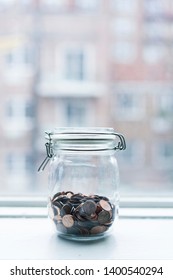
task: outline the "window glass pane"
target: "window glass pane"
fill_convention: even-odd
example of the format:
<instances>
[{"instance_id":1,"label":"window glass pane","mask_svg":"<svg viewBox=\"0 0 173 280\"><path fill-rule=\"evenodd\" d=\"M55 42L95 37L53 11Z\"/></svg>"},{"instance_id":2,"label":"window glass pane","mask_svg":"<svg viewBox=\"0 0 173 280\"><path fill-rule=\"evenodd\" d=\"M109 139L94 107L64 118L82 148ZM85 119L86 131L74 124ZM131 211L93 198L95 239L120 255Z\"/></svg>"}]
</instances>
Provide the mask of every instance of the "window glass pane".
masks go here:
<instances>
[{"instance_id":1,"label":"window glass pane","mask_svg":"<svg viewBox=\"0 0 173 280\"><path fill-rule=\"evenodd\" d=\"M71 50L66 53L66 58L65 56L66 61L65 63L66 71L66 75L65 75L67 79L74 80L83 80L84 78L84 55L82 51L80 50Z\"/></svg>"},{"instance_id":2,"label":"window glass pane","mask_svg":"<svg viewBox=\"0 0 173 280\"><path fill-rule=\"evenodd\" d=\"M85 101L77 101L76 103L76 100L67 100L66 105L65 103L66 109L65 107L66 112L67 126L85 126L86 124L86 111L87 109Z\"/></svg>"},{"instance_id":3,"label":"window glass pane","mask_svg":"<svg viewBox=\"0 0 173 280\"><path fill-rule=\"evenodd\" d=\"M119 1L115 0L111 0L111 5L116 12L126 14L132 14L136 12L137 10L137 4L138 0L123 0Z\"/></svg>"},{"instance_id":4,"label":"window glass pane","mask_svg":"<svg viewBox=\"0 0 173 280\"><path fill-rule=\"evenodd\" d=\"M155 63L161 62L165 60L166 51L167 51L165 46L160 44L155 44L151 43L153 44L148 44L144 46L143 51L143 58L146 63L157 64Z\"/></svg>"},{"instance_id":5,"label":"window glass pane","mask_svg":"<svg viewBox=\"0 0 173 280\"><path fill-rule=\"evenodd\" d=\"M135 44L133 42L123 41L119 41L118 39L117 43L115 43L113 44L112 53L112 58L113 58L115 62L120 63L126 64L134 62L135 59L137 54L137 50Z\"/></svg>"},{"instance_id":6,"label":"window glass pane","mask_svg":"<svg viewBox=\"0 0 173 280\"><path fill-rule=\"evenodd\" d=\"M59 8L65 6L67 1L68 0L41 0L40 3L41 1L41 6L45 7L44 6L56 8L57 7Z\"/></svg>"},{"instance_id":7,"label":"window glass pane","mask_svg":"<svg viewBox=\"0 0 173 280\"><path fill-rule=\"evenodd\" d=\"M168 1L156 0L145 0L144 3L144 10L147 15L151 15L155 16L157 15L161 15L167 12L168 12L170 1L166 0Z\"/></svg>"},{"instance_id":8,"label":"window glass pane","mask_svg":"<svg viewBox=\"0 0 173 280\"><path fill-rule=\"evenodd\" d=\"M126 137L127 149L117 154L120 172L120 179L121 195L164 196L173 194L173 54L173 1L169 0L99 0L52 0L30 1L0 0L0 117L1 134L0 141L0 194L10 195L35 194L39 195L48 193L48 168L42 173L37 172L39 165L46 156L45 146L44 131L56 127L71 126L85 126L112 127Z\"/></svg>"},{"instance_id":9,"label":"window glass pane","mask_svg":"<svg viewBox=\"0 0 173 280\"><path fill-rule=\"evenodd\" d=\"M135 21L131 20L132 19L120 18L120 17L118 18L113 20L112 25L112 29L115 35L116 36L122 38L120 37L129 38L134 35L135 35L136 29Z\"/></svg>"},{"instance_id":10,"label":"window glass pane","mask_svg":"<svg viewBox=\"0 0 173 280\"><path fill-rule=\"evenodd\" d=\"M115 116L120 120L134 121L138 121L140 119L145 117L146 108L145 101L145 96L141 93L131 92L130 89L125 92L124 93L123 89L119 89L119 92L115 93L115 105L117 108L117 110L115 112Z\"/></svg>"},{"instance_id":11,"label":"window glass pane","mask_svg":"<svg viewBox=\"0 0 173 280\"><path fill-rule=\"evenodd\" d=\"M79 0L75 0L75 3L76 7L77 7L84 10L88 10L93 11L91 10L96 10L96 9L98 6L99 1L97 0L85 0L81 1Z\"/></svg>"}]
</instances>

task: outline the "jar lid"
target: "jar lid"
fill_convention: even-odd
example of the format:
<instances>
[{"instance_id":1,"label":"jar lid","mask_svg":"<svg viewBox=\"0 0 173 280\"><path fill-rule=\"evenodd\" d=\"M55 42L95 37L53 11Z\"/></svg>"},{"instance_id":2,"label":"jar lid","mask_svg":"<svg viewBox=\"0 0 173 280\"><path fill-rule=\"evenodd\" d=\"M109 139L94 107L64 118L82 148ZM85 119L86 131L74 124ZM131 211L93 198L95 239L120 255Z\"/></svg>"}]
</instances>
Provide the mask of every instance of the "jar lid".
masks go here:
<instances>
[{"instance_id":1,"label":"jar lid","mask_svg":"<svg viewBox=\"0 0 173 280\"><path fill-rule=\"evenodd\" d=\"M61 128L56 128L52 131L46 131L45 134L45 138L47 139L54 144L54 148L57 147L60 149L77 150L94 150L113 149L117 149L122 150L126 148L125 141L124 137L120 134L115 132L113 128L97 127L71 127L73 128L65 127L59 127ZM117 138L119 138L118 141L118 146L117 143Z\"/></svg>"},{"instance_id":2,"label":"jar lid","mask_svg":"<svg viewBox=\"0 0 173 280\"><path fill-rule=\"evenodd\" d=\"M45 144L46 148L47 156L41 165L39 169L43 170L50 158L52 158L54 154L54 150L57 149L64 151L93 151L116 150L126 150L126 145L124 137L122 134L115 132L114 128L96 127L59 127L61 128L56 128L52 131L45 131L45 138L49 141Z\"/></svg>"},{"instance_id":3,"label":"jar lid","mask_svg":"<svg viewBox=\"0 0 173 280\"><path fill-rule=\"evenodd\" d=\"M113 128L95 127L59 127L61 128L56 128L52 131L45 131L45 138L49 140L50 138L55 141L58 140L102 140L107 140L111 139L114 140L116 136Z\"/></svg>"}]
</instances>

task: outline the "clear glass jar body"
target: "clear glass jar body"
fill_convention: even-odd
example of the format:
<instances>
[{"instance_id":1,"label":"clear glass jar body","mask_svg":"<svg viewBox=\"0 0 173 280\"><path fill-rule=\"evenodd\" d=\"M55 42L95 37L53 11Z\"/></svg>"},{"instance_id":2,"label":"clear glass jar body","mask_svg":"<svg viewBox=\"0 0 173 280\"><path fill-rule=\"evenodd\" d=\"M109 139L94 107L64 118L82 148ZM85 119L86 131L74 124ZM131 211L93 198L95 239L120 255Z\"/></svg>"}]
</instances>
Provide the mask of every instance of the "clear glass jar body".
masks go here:
<instances>
[{"instance_id":1,"label":"clear glass jar body","mask_svg":"<svg viewBox=\"0 0 173 280\"><path fill-rule=\"evenodd\" d=\"M119 184L119 173L117 161L115 156L116 152L113 148L115 145L113 136L107 138L100 135L97 131L96 136L92 133L90 139L83 134L71 137L70 133L53 141L53 155L50 164L49 183L50 193L48 207L49 216L53 222L58 233L62 237L75 240L89 240L98 239L108 235L118 215L119 199L119 194L118 190Z\"/></svg>"}]
</instances>

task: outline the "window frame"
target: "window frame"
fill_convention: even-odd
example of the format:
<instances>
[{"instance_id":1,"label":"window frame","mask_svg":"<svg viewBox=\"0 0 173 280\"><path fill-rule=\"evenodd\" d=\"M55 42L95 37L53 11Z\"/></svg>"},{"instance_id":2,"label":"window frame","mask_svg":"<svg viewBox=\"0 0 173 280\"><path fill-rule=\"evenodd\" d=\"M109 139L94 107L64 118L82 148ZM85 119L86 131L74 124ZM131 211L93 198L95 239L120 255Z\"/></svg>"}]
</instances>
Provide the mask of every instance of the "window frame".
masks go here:
<instances>
[{"instance_id":1,"label":"window frame","mask_svg":"<svg viewBox=\"0 0 173 280\"><path fill-rule=\"evenodd\" d=\"M151 218L158 219L156 218L173 219L173 197L142 197L136 196L132 197L128 196L121 197L120 204L119 215L120 219L123 218L128 218L133 219L138 218ZM47 209L47 196L0 196L0 218L48 218Z\"/></svg>"}]
</instances>

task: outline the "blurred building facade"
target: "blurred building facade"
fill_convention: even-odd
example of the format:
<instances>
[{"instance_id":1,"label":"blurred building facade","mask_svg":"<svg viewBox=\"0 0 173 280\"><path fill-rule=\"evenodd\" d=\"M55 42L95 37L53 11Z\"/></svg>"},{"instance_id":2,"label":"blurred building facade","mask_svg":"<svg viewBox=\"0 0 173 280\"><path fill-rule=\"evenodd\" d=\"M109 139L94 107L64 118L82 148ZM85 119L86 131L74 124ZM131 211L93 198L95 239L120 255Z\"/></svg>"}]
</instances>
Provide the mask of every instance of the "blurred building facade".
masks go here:
<instances>
[{"instance_id":1,"label":"blurred building facade","mask_svg":"<svg viewBox=\"0 0 173 280\"><path fill-rule=\"evenodd\" d=\"M120 170L122 189L126 192L172 191L173 171L173 5L172 0L123 0L119 1L115 0L34 0L19 1L12 0L8 1L0 1L0 63L1 117L0 121L1 129L1 156L0 160L1 172L1 192L44 192L47 186L46 173L41 175L37 173L38 166L45 156L44 141L44 130L61 126L110 126L124 134L127 142L127 151L117 154Z\"/></svg>"}]
</instances>

